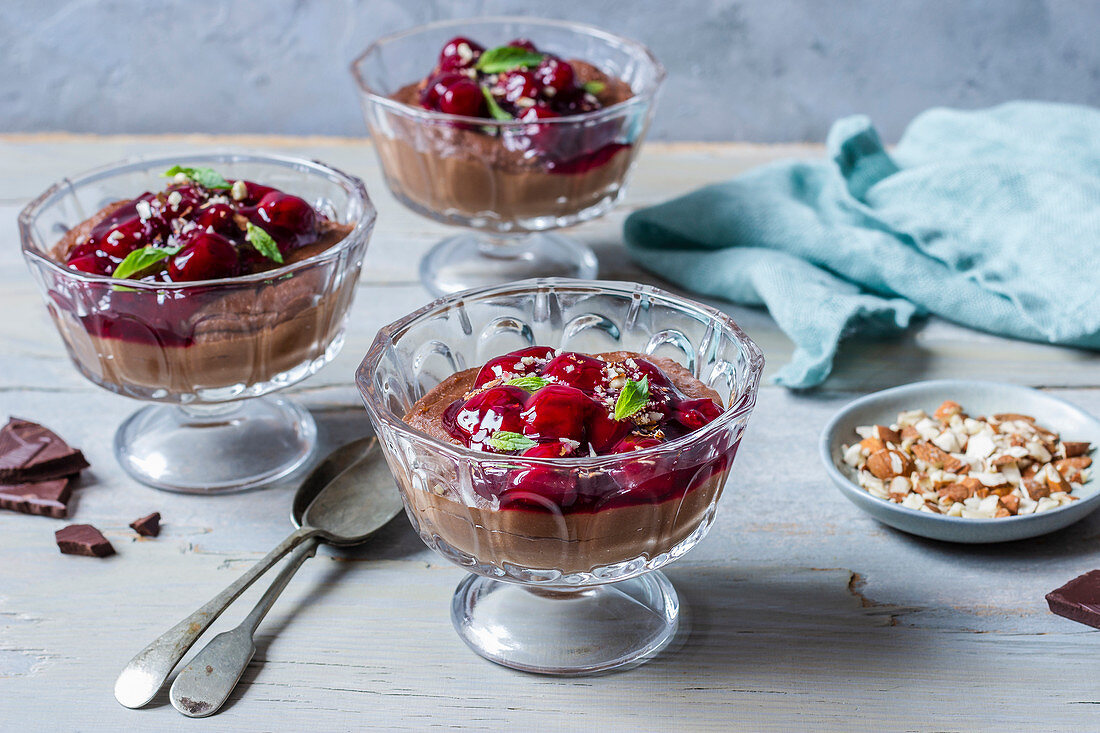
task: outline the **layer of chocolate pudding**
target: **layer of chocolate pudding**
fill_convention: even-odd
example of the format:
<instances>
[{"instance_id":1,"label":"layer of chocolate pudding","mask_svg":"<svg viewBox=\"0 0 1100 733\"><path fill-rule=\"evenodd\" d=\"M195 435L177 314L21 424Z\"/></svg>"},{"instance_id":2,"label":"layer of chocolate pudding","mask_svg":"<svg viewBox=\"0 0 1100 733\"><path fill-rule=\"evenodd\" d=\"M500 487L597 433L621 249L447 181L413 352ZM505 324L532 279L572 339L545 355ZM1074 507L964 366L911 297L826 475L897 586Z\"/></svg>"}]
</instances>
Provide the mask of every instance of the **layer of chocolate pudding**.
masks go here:
<instances>
[{"instance_id":1,"label":"layer of chocolate pudding","mask_svg":"<svg viewBox=\"0 0 1100 733\"><path fill-rule=\"evenodd\" d=\"M496 131L446 122L429 122L387 114L387 130L375 130L373 135L391 190L423 210L445 216L506 221L544 217L567 217L594 206L617 191L636 154L636 146L621 143L624 122L621 116L589 127L577 123L528 125ZM609 77L587 63L571 59L579 83L598 81L605 86L596 97L604 108L630 99L633 91L625 81ZM402 87L390 98L418 109L419 82Z\"/></svg>"},{"instance_id":2,"label":"layer of chocolate pudding","mask_svg":"<svg viewBox=\"0 0 1100 733\"><path fill-rule=\"evenodd\" d=\"M356 278L352 275L337 283L330 282L338 265L333 263L306 269L279 280L189 287L185 296L173 300L167 288L164 297L153 292L125 290L125 285L91 285L79 290L52 289L51 296L57 304L49 309L76 363L93 380L114 391L142 396L154 391L166 394L187 394L197 390L261 383L321 355L342 327L343 316L353 294ZM319 220L319 240L286 254L286 265L318 255L345 238L354 226ZM60 261L98 223L119 206L113 203L70 231L54 248L53 256Z\"/></svg>"},{"instance_id":3,"label":"layer of chocolate pudding","mask_svg":"<svg viewBox=\"0 0 1100 733\"><path fill-rule=\"evenodd\" d=\"M649 559L668 551L694 533L720 495L736 445L690 446L679 451L669 468L685 478L674 493L654 500L622 504L620 487L611 475L593 472L585 477L587 491L607 491L608 505L582 511L559 510L541 511L510 507L502 510L497 499L488 499L460 482L451 463L443 460L432 466L430 485L401 476L408 507L421 532L483 562L500 566L507 562L524 568L579 573L590 572L595 568L641 557ZM443 442L462 445L443 428L441 417L447 406L471 390L479 368L472 368L450 376L418 400L404 417L406 424ZM722 405L721 397L673 360L624 351L594 354L612 362L641 357L658 366L687 398L712 398ZM654 475L665 469L654 466ZM653 459L633 459L636 463ZM499 460L508 456L494 455Z\"/></svg>"}]
</instances>

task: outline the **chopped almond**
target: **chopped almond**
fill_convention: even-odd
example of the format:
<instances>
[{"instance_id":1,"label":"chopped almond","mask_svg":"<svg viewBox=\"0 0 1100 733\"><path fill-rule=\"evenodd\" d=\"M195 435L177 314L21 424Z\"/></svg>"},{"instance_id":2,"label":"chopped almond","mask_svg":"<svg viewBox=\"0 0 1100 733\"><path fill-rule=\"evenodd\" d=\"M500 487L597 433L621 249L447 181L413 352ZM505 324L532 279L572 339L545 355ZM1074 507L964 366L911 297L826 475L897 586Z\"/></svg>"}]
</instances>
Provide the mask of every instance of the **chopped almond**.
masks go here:
<instances>
[{"instance_id":1,"label":"chopped almond","mask_svg":"<svg viewBox=\"0 0 1100 733\"><path fill-rule=\"evenodd\" d=\"M1036 418L1028 415L1016 413L999 413L993 415L994 419L1000 422L1019 421L1034 423Z\"/></svg>"},{"instance_id":2,"label":"chopped almond","mask_svg":"<svg viewBox=\"0 0 1100 733\"><path fill-rule=\"evenodd\" d=\"M1087 454L1090 450L1091 444L1087 442L1076 442L1066 441L1062 444L1064 448L1066 457L1071 458Z\"/></svg>"},{"instance_id":3,"label":"chopped almond","mask_svg":"<svg viewBox=\"0 0 1100 733\"><path fill-rule=\"evenodd\" d=\"M1031 499L1037 501L1044 497L1049 497L1051 490L1043 483L1034 479L1024 479L1024 487Z\"/></svg>"},{"instance_id":4,"label":"chopped almond","mask_svg":"<svg viewBox=\"0 0 1100 733\"><path fill-rule=\"evenodd\" d=\"M1073 457L1058 460L1053 463L1056 470L1067 480L1072 482L1081 483L1083 478L1082 471L1092 465L1092 459L1087 456L1078 455Z\"/></svg>"},{"instance_id":5,"label":"chopped almond","mask_svg":"<svg viewBox=\"0 0 1100 733\"><path fill-rule=\"evenodd\" d=\"M1019 509L1020 497L1015 494L1008 494L1000 498L1000 504L1002 505L1013 515L1017 514Z\"/></svg>"},{"instance_id":6,"label":"chopped almond","mask_svg":"<svg viewBox=\"0 0 1100 733\"><path fill-rule=\"evenodd\" d=\"M862 439L860 443L861 448L867 451L869 455L877 452L886 448L885 443L880 439L873 437Z\"/></svg>"},{"instance_id":7,"label":"chopped almond","mask_svg":"<svg viewBox=\"0 0 1100 733\"><path fill-rule=\"evenodd\" d=\"M886 479L898 476L908 476L913 470L913 462L906 454L898 450L890 449L884 449L873 453L868 457L866 467L874 476L880 479Z\"/></svg>"},{"instance_id":8,"label":"chopped almond","mask_svg":"<svg viewBox=\"0 0 1100 733\"><path fill-rule=\"evenodd\" d=\"M896 445L901 444L901 434L897 431L885 426L879 425L875 425L872 429L872 436L886 443L892 443Z\"/></svg>"},{"instance_id":9,"label":"chopped almond","mask_svg":"<svg viewBox=\"0 0 1100 733\"><path fill-rule=\"evenodd\" d=\"M962 415L962 407L957 402L950 400L945 400L934 412L933 417L939 420L944 421L948 421L952 415Z\"/></svg>"}]
</instances>

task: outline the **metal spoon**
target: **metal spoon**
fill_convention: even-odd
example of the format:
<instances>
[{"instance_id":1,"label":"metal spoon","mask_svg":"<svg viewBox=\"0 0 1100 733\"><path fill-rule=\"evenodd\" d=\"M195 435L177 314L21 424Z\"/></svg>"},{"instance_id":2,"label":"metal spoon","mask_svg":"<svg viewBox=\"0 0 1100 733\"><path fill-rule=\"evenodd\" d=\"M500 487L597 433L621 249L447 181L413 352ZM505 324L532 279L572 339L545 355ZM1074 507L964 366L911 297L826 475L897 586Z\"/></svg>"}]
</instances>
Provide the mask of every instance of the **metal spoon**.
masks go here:
<instances>
[{"instance_id":1,"label":"metal spoon","mask_svg":"<svg viewBox=\"0 0 1100 733\"><path fill-rule=\"evenodd\" d=\"M309 475L295 496L292 520L299 528L232 584L190 616L180 622L136 655L122 671L115 683L115 697L122 705L132 708L141 707L153 699L172 670L194 643L233 601L261 575L294 548L311 539L315 549L317 540L339 545L352 545L362 542L401 511L401 502L374 438L366 438L336 450ZM304 551L295 558L299 565L309 555ZM291 578L288 573L282 585Z\"/></svg>"}]
</instances>

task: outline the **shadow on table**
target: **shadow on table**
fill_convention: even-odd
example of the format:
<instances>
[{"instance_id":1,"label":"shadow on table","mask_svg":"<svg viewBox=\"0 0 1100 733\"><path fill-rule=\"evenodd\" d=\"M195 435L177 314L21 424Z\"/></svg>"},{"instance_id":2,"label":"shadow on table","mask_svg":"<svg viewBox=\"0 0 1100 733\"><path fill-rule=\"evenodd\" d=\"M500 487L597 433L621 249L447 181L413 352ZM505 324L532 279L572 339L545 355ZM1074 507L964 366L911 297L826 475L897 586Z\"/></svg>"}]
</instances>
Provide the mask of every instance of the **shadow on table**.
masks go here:
<instances>
[{"instance_id":1,"label":"shadow on table","mask_svg":"<svg viewBox=\"0 0 1100 733\"><path fill-rule=\"evenodd\" d=\"M942 652L928 646L929 636L896 626L896 616L912 609L876 603L859 593L858 577L843 568L747 567L738 569L674 567L666 571L681 596L685 627L674 644L651 663L654 672L712 681L716 689L736 689L742 684L777 684L777 678L797 688L806 674L823 680L834 666L837 674L860 670L858 674L890 676L919 658L925 666Z\"/></svg>"},{"instance_id":2,"label":"shadow on table","mask_svg":"<svg viewBox=\"0 0 1100 733\"><path fill-rule=\"evenodd\" d=\"M999 566L1020 567L1021 563L1032 564L1066 560L1072 564L1079 558L1087 558L1092 562L1100 550L1100 510L1063 529L1038 537L1010 542L981 544L965 544L940 541L912 535L882 524L884 530L921 553L930 554L950 559L954 564L971 564L978 567L995 569Z\"/></svg>"}]
</instances>

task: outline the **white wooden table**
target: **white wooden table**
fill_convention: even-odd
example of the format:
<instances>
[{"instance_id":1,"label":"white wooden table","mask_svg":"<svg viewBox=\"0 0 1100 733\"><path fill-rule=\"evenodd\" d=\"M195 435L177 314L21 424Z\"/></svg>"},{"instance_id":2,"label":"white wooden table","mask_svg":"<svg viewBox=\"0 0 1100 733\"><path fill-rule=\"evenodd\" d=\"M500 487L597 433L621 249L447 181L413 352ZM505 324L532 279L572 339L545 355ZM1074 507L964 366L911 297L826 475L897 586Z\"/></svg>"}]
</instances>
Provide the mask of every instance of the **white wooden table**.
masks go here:
<instances>
[{"instance_id":1,"label":"white wooden table","mask_svg":"<svg viewBox=\"0 0 1100 733\"><path fill-rule=\"evenodd\" d=\"M1100 414L1100 355L1005 340L932 320L899 339L847 346L826 389L803 395L765 385L714 527L701 545L667 570L688 608L691 632L680 647L633 671L594 678L552 679L517 673L483 661L467 650L449 625L448 601L463 572L428 552L402 518L352 556L325 549L304 567L260 629L257 657L225 710L208 720L185 720L160 696L145 710L127 711L112 699L113 679L133 653L221 589L289 532L290 482L259 493L209 498L175 495L148 489L126 478L110 454L114 429L139 404L95 388L72 368L18 252L15 215L29 199L59 177L126 156L231 146L315 157L364 177L380 212L343 352L329 367L290 391L318 418L323 451L371 429L352 384L353 372L377 328L428 300L415 275L417 259L446 230L407 211L387 193L369 143L357 140L267 138L6 136L0 147L0 418L12 414L43 422L83 449L93 464L76 496L71 519L104 529L119 553L107 560L59 555L52 534L66 522L0 511L0 730L424 730L433 728L590 731L769 730L1100 730L1099 633L1049 614L1042 595L1079 573L1100 566L1100 514L1053 536L1004 546L960 547L903 535L864 516L831 486L816 457L819 431L833 411L858 394L927 377L987 377L1043 387ZM820 153L806 146L654 145L643 151L626 206L576 232L598 250L604 279L651 280L629 264L620 243L620 223L628 211L780 157ZM762 310L726 306L766 353L772 371L787 359L792 346ZM126 524L157 509L166 523L159 539L136 541ZM261 591L255 587L214 628L235 625Z\"/></svg>"}]
</instances>

